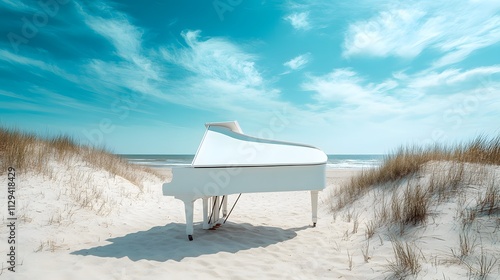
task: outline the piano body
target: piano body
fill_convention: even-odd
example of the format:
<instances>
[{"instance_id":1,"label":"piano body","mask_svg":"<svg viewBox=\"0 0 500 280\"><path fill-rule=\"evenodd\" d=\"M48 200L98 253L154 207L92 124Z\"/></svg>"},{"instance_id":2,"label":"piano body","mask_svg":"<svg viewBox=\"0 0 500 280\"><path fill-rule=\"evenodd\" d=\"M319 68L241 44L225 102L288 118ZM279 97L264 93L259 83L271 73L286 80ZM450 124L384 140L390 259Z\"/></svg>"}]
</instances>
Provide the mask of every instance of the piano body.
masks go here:
<instances>
[{"instance_id":1,"label":"piano body","mask_svg":"<svg viewBox=\"0 0 500 280\"><path fill-rule=\"evenodd\" d=\"M189 240L193 240L193 209L194 201L200 198L203 200L203 229L209 229L221 224L221 211L223 218L227 216L227 195L234 194L262 192L297 191L311 190L312 218L314 227L317 221L317 211L318 191L325 189L325 172L327 157L325 153L315 147L294 143L256 138L244 134L236 121L232 122L207 123L205 134L191 165L186 167L172 168L173 177L171 182L163 184L163 195L172 196L183 201L185 206L186 224L186 231Z\"/></svg>"}]
</instances>

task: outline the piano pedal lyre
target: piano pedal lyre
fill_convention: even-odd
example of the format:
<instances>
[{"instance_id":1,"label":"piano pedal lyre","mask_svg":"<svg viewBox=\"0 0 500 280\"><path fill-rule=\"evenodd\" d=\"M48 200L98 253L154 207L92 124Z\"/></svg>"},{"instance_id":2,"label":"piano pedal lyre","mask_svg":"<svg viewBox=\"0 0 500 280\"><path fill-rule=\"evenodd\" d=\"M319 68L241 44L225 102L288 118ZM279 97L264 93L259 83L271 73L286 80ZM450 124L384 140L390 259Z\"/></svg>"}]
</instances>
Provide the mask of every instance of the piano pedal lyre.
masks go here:
<instances>
[{"instance_id":1,"label":"piano pedal lyre","mask_svg":"<svg viewBox=\"0 0 500 280\"><path fill-rule=\"evenodd\" d=\"M219 221L227 216L227 195L223 195L225 196L221 196L205 197L203 199L203 229L214 230L221 226L223 224ZM222 210L222 218L220 215Z\"/></svg>"}]
</instances>

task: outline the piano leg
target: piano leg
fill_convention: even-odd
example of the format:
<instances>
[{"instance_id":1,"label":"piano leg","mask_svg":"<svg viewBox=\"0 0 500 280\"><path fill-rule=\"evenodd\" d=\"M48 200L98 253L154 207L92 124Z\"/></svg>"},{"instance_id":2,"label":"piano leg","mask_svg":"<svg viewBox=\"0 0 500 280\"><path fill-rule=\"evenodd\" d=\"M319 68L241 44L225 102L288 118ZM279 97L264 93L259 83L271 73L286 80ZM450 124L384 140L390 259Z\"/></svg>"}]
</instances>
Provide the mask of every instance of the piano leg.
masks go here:
<instances>
[{"instance_id":1,"label":"piano leg","mask_svg":"<svg viewBox=\"0 0 500 280\"><path fill-rule=\"evenodd\" d=\"M313 227L315 227L317 222L317 213L318 195L318 191L311 191L311 199L312 213L312 217Z\"/></svg>"},{"instance_id":2,"label":"piano leg","mask_svg":"<svg viewBox=\"0 0 500 280\"><path fill-rule=\"evenodd\" d=\"M208 197L204 197L202 198L203 202L203 229L209 229L210 227L210 225L208 223L209 212L208 210L209 206L208 201Z\"/></svg>"},{"instance_id":3,"label":"piano leg","mask_svg":"<svg viewBox=\"0 0 500 280\"><path fill-rule=\"evenodd\" d=\"M223 196L223 208L222 206L223 212L223 217L224 219L227 215L227 208L228 200L228 196L226 195L227 196Z\"/></svg>"},{"instance_id":4,"label":"piano leg","mask_svg":"<svg viewBox=\"0 0 500 280\"><path fill-rule=\"evenodd\" d=\"M193 209L194 201L190 200L183 200L185 206L186 226L186 233L188 236L188 238L191 242L193 239Z\"/></svg>"}]
</instances>

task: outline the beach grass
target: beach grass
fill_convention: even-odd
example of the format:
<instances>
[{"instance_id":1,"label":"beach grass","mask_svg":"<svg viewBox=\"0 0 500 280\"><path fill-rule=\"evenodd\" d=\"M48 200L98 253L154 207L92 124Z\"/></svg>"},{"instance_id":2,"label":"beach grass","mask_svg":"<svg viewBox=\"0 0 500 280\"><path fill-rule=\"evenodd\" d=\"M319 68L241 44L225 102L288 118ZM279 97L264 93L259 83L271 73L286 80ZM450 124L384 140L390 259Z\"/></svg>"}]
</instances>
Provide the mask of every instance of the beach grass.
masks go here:
<instances>
[{"instance_id":1,"label":"beach grass","mask_svg":"<svg viewBox=\"0 0 500 280\"><path fill-rule=\"evenodd\" d=\"M482 165L500 165L500 135L491 138L481 135L471 141L464 143L460 143L451 147L436 145L428 147L420 147L415 145L399 147L396 151L385 156L382 163L379 167L370 169L363 170L360 175L352 177L349 181L343 184L333 193L332 206L332 210L338 210L351 203L371 189L378 186L397 185L401 180L406 179L410 176L416 175L421 171L425 164L434 161L445 161L453 163L446 177L443 181L439 182L436 180L430 187L436 190L443 190L436 185L439 184L447 186L451 185L456 187L457 183L462 179L464 163L476 163Z\"/></svg>"},{"instance_id":2,"label":"beach grass","mask_svg":"<svg viewBox=\"0 0 500 280\"><path fill-rule=\"evenodd\" d=\"M481 279L486 279L498 262L498 257L488 255L486 246L482 243L487 240L489 231L498 231L500 223L500 187L498 180L492 173L500 163L500 136L490 138L480 136L470 141L449 147L436 145L431 147L423 147L413 146L401 147L394 152L386 156L379 167L365 170L341 184L332 192L331 209L333 213L341 211L349 214L360 210L356 207L367 207L363 203L369 198L373 199L373 214L363 221L366 225L365 236L368 241L376 233L388 235L393 247L394 259L388 261L388 270L394 278L402 279L410 275L416 276L421 268L421 261L433 256L423 256L420 246L426 247L426 243L420 243L418 234L414 235L420 229L425 230L430 216L433 222L441 213L435 212L441 205L454 203L457 210L453 222L457 229L458 248L450 248L453 258L469 269L469 277Z\"/></svg>"},{"instance_id":3,"label":"beach grass","mask_svg":"<svg viewBox=\"0 0 500 280\"><path fill-rule=\"evenodd\" d=\"M87 165L91 166L96 170L104 170L115 176L119 176L142 188L142 182L149 176L154 176L158 178L163 178L163 175L149 168L131 164L124 159L107 151L103 148L100 148L78 144L72 137L65 135L61 135L50 138L46 138L38 137L34 134L23 132L16 129L11 129L0 127L0 168L5 170L9 167L13 167L17 170L23 172L33 172L46 175L51 176L52 171L49 163L51 159L55 159L59 162L71 166L73 160L83 160Z\"/></svg>"},{"instance_id":4,"label":"beach grass","mask_svg":"<svg viewBox=\"0 0 500 280\"><path fill-rule=\"evenodd\" d=\"M392 239L393 250L395 257L395 261L390 261L388 266L390 271L392 271L395 278L400 279L405 279L409 275L416 275L420 270L421 266L420 262L421 256L420 250L413 244L406 242L403 244L398 238L394 237L390 239Z\"/></svg>"}]
</instances>

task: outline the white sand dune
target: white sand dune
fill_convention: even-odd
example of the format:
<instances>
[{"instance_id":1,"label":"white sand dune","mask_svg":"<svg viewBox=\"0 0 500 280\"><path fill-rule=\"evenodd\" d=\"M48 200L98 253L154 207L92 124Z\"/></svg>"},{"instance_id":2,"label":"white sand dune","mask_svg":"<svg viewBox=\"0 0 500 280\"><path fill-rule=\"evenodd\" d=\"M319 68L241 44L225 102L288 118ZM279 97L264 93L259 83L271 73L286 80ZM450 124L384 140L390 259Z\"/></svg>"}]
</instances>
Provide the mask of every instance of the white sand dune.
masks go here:
<instances>
[{"instance_id":1,"label":"white sand dune","mask_svg":"<svg viewBox=\"0 0 500 280\"><path fill-rule=\"evenodd\" d=\"M16 273L7 270L7 227L0 228L0 262L3 266L0 278L5 279L266 279L382 279L392 276L387 262L394 259L393 247L389 239L391 228L377 228L375 235L367 240L365 233L366 224L372 217L377 202L375 194L369 194L349 207L337 213L330 213L329 192L358 171L334 170L328 172L328 188L320 194L319 222L316 228L311 227L309 193L305 192L243 194L228 222L216 230L201 230L201 200L195 204L195 241L189 242L185 235L183 202L161 195L161 180L154 178L144 184L143 190L120 177L110 176L107 172L74 165L51 178L32 174L19 174L16 201L18 224L16 236L17 252ZM431 218L425 225L418 225L407 230L403 237L415 243L422 253L421 269L416 278L429 279L459 279L473 276L471 270L452 255L451 249L457 249L459 228L455 222L456 206L451 201L433 206ZM480 218L476 227L481 239L481 245L492 258L500 259L500 226ZM78 178L87 182L86 186L100 197L82 207L82 193L78 202L78 190L70 184L71 178ZM5 189L0 194L0 215L6 225L6 193ZM492 279L498 279L500 272L497 264L488 275ZM369 257L366 262L362 252L367 246ZM492 167L491 171L498 177L500 169ZM0 180L4 185L8 178L2 173ZM473 264L475 260L471 255L469 263ZM230 197L230 206L236 197ZM356 221L360 227L354 231ZM481 250L478 244L476 254Z\"/></svg>"}]
</instances>

